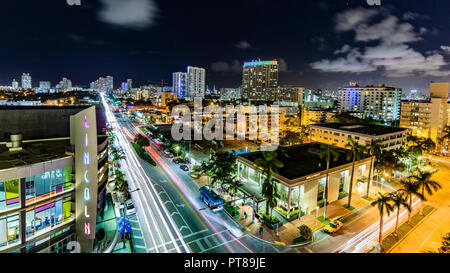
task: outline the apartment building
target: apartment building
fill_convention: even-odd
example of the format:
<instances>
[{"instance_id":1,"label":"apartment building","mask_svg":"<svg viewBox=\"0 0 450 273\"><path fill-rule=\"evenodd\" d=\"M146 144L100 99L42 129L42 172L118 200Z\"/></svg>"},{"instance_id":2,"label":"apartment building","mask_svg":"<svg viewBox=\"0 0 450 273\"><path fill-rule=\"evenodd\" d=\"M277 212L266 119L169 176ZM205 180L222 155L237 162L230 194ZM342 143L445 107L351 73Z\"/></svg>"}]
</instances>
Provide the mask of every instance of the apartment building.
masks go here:
<instances>
[{"instance_id":1,"label":"apartment building","mask_svg":"<svg viewBox=\"0 0 450 273\"><path fill-rule=\"evenodd\" d=\"M448 123L450 115L448 104L449 83L430 83L430 99L426 101L403 101L401 104L401 113L400 126L404 128L408 128L412 130L412 134L417 136L430 138L436 142L438 138L442 137L443 130Z\"/></svg>"},{"instance_id":2,"label":"apartment building","mask_svg":"<svg viewBox=\"0 0 450 273\"><path fill-rule=\"evenodd\" d=\"M389 124L400 119L401 99L402 92L401 88L386 86L383 83L378 86L369 86L361 87L356 83L350 83L350 86L339 89L338 108L342 111L363 113L365 118L371 118Z\"/></svg>"}]
</instances>

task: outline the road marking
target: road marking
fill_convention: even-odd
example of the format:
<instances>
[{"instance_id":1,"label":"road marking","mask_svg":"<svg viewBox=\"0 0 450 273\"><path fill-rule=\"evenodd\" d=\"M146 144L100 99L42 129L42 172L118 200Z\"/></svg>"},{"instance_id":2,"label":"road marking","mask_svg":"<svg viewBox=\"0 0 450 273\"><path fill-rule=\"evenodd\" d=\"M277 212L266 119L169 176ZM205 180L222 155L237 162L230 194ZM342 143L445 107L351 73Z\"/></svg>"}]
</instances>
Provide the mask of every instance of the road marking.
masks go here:
<instances>
[{"instance_id":1,"label":"road marking","mask_svg":"<svg viewBox=\"0 0 450 273\"><path fill-rule=\"evenodd\" d=\"M171 185L176 191L188 207L194 215L202 225L205 229L208 229L204 222L202 221L198 215L189 204L182 195L179 191L174 185L167 175L160 169L157 171L160 171L169 182ZM156 161L154 162L157 162L155 158L152 158Z\"/></svg>"}]
</instances>

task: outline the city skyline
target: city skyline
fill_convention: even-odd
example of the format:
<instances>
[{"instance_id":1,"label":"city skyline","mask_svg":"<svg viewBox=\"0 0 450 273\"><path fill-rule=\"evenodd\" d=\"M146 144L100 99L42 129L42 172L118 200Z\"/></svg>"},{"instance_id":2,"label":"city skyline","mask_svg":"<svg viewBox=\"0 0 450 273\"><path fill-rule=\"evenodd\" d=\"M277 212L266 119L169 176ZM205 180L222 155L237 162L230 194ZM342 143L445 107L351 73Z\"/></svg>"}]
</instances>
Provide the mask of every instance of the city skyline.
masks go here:
<instances>
[{"instance_id":1,"label":"city skyline","mask_svg":"<svg viewBox=\"0 0 450 273\"><path fill-rule=\"evenodd\" d=\"M89 83L101 75L111 75L120 81L130 78L135 79L135 86L145 85L149 81L162 80L172 82L172 72L183 71L189 65L206 68L206 85L222 88L241 86L241 75L244 62L260 58L266 60L278 59L280 66L279 82L287 85L336 90L351 81L357 81L364 85L383 83L397 86L408 92L413 88L426 93L429 81L446 81L449 77L450 41L447 28L448 19L437 14L449 4L433 1L429 4L407 1L396 1L395 6L387 0L380 6L370 6L363 0L346 1L341 3L286 1L280 4L266 2L246 1L237 8L237 1L229 1L213 7L211 3L200 1L194 4L180 3L173 7L161 1L139 0L129 1L125 8L113 0L82 2L80 6L69 6L63 0L58 3L5 3L5 9L15 9L20 7L23 14L21 21L7 14L1 20L15 25L16 29L5 29L2 33L18 45L7 54L1 53L0 85L9 85L24 72L32 74L34 79L57 82L63 77L70 77L76 86L88 87ZM125 15L135 10L140 10L131 20ZM38 7L41 11L38 16L31 11ZM39 27L31 24L32 20L39 20ZM261 22L257 18L275 18ZM315 25L313 29L303 27L308 24ZM271 31L269 36L265 35L267 28ZM20 35L28 31L33 35ZM80 16L84 17L83 21L76 19ZM413 65L407 60L414 60Z\"/></svg>"}]
</instances>

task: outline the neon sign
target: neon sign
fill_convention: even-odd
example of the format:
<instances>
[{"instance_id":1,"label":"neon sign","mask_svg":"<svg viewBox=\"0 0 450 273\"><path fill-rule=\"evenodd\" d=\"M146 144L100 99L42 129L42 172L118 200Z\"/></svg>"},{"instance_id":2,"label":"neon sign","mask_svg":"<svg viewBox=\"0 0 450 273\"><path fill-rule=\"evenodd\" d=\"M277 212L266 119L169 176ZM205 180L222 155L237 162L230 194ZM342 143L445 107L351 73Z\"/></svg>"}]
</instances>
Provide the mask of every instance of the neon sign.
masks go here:
<instances>
[{"instance_id":1,"label":"neon sign","mask_svg":"<svg viewBox=\"0 0 450 273\"><path fill-rule=\"evenodd\" d=\"M88 172L87 168L84 175L84 184L86 184L84 188L84 201L87 202L91 200L89 188L86 185L90 183L90 181L87 176ZM85 167L90 165L90 159L89 152L84 152L84 163ZM86 224L85 222L85 227L84 231L85 235L89 236L91 233L90 227L90 223L88 221ZM89 129L90 127L87 121L87 117L85 114L84 119L84 129ZM85 147L87 148L89 147L88 138L88 134L86 131L85 138ZM90 216L87 212L87 204L84 205L85 211L85 215L86 219L90 219Z\"/></svg>"}]
</instances>

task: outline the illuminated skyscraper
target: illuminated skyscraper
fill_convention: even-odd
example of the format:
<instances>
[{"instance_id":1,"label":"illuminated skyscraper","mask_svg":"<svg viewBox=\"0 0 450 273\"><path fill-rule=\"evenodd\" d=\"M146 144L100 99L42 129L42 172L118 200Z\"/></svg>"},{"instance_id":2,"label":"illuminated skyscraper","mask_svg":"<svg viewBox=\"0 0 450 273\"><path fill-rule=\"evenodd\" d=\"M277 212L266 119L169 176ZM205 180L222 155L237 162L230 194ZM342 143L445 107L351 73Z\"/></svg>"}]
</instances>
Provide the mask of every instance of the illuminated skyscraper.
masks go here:
<instances>
[{"instance_id":1,"label":"illuminated skyscraper","mask_svg":"<svg viewBox=\"0 0 450 273\"><path fill-rule=\"evenodd\" d=\"M177 72L173 73L173 92L175 92L179 98L183 98L188 97L187 88L187 73L180 72Z\"/></svg>"},{"instance_id":2,"label":"illuminated skyscraper","mask_svg":"<svg viewBox=\"0 0 450 273\"><path fill-rule=\"evenodd\" d=\"M189 98L192 99L195 97L199 97L203 98L205 93L205 69L196 67L188 66L187 71L187 90Z\"/></svg>"},{"instance_id":3,"label":"illuminated skyscraper","mask_svg":"<svg viewBox=\"0 0 450 273\"><path fill-rule=\"evenodd\" d=\"M21 78L22 82L22 88L25 89L31 89L32 87L32 78L30 74L28 73L23 73Z\"/></svg>"},{"instance_id":4,"label":"illuminated skyscraper","mask_svg":"<svg viewBox=\"0 0 450 273\"><path fill-rule=\"evenodd\" d=\"M133 80L131 79L127 79L126 85L127 83L127 89L128 91L132 89L133 87L132 88L133 82Z\"/></svg>"},{"instance_id":5,"label":"illuminated skyscraper","mask_svg":"<svg viewBox=\"0 0 450 273\"><path fill-rule=\"evenodd\" d=\"M264 61L256 60L258 61L245 62L243 67L242 94L244 98L251 100L267 100L270 92L269 88L274 88L278 86L278 64L277 60L269 61Z\"/></svg>"}]
</instances>

